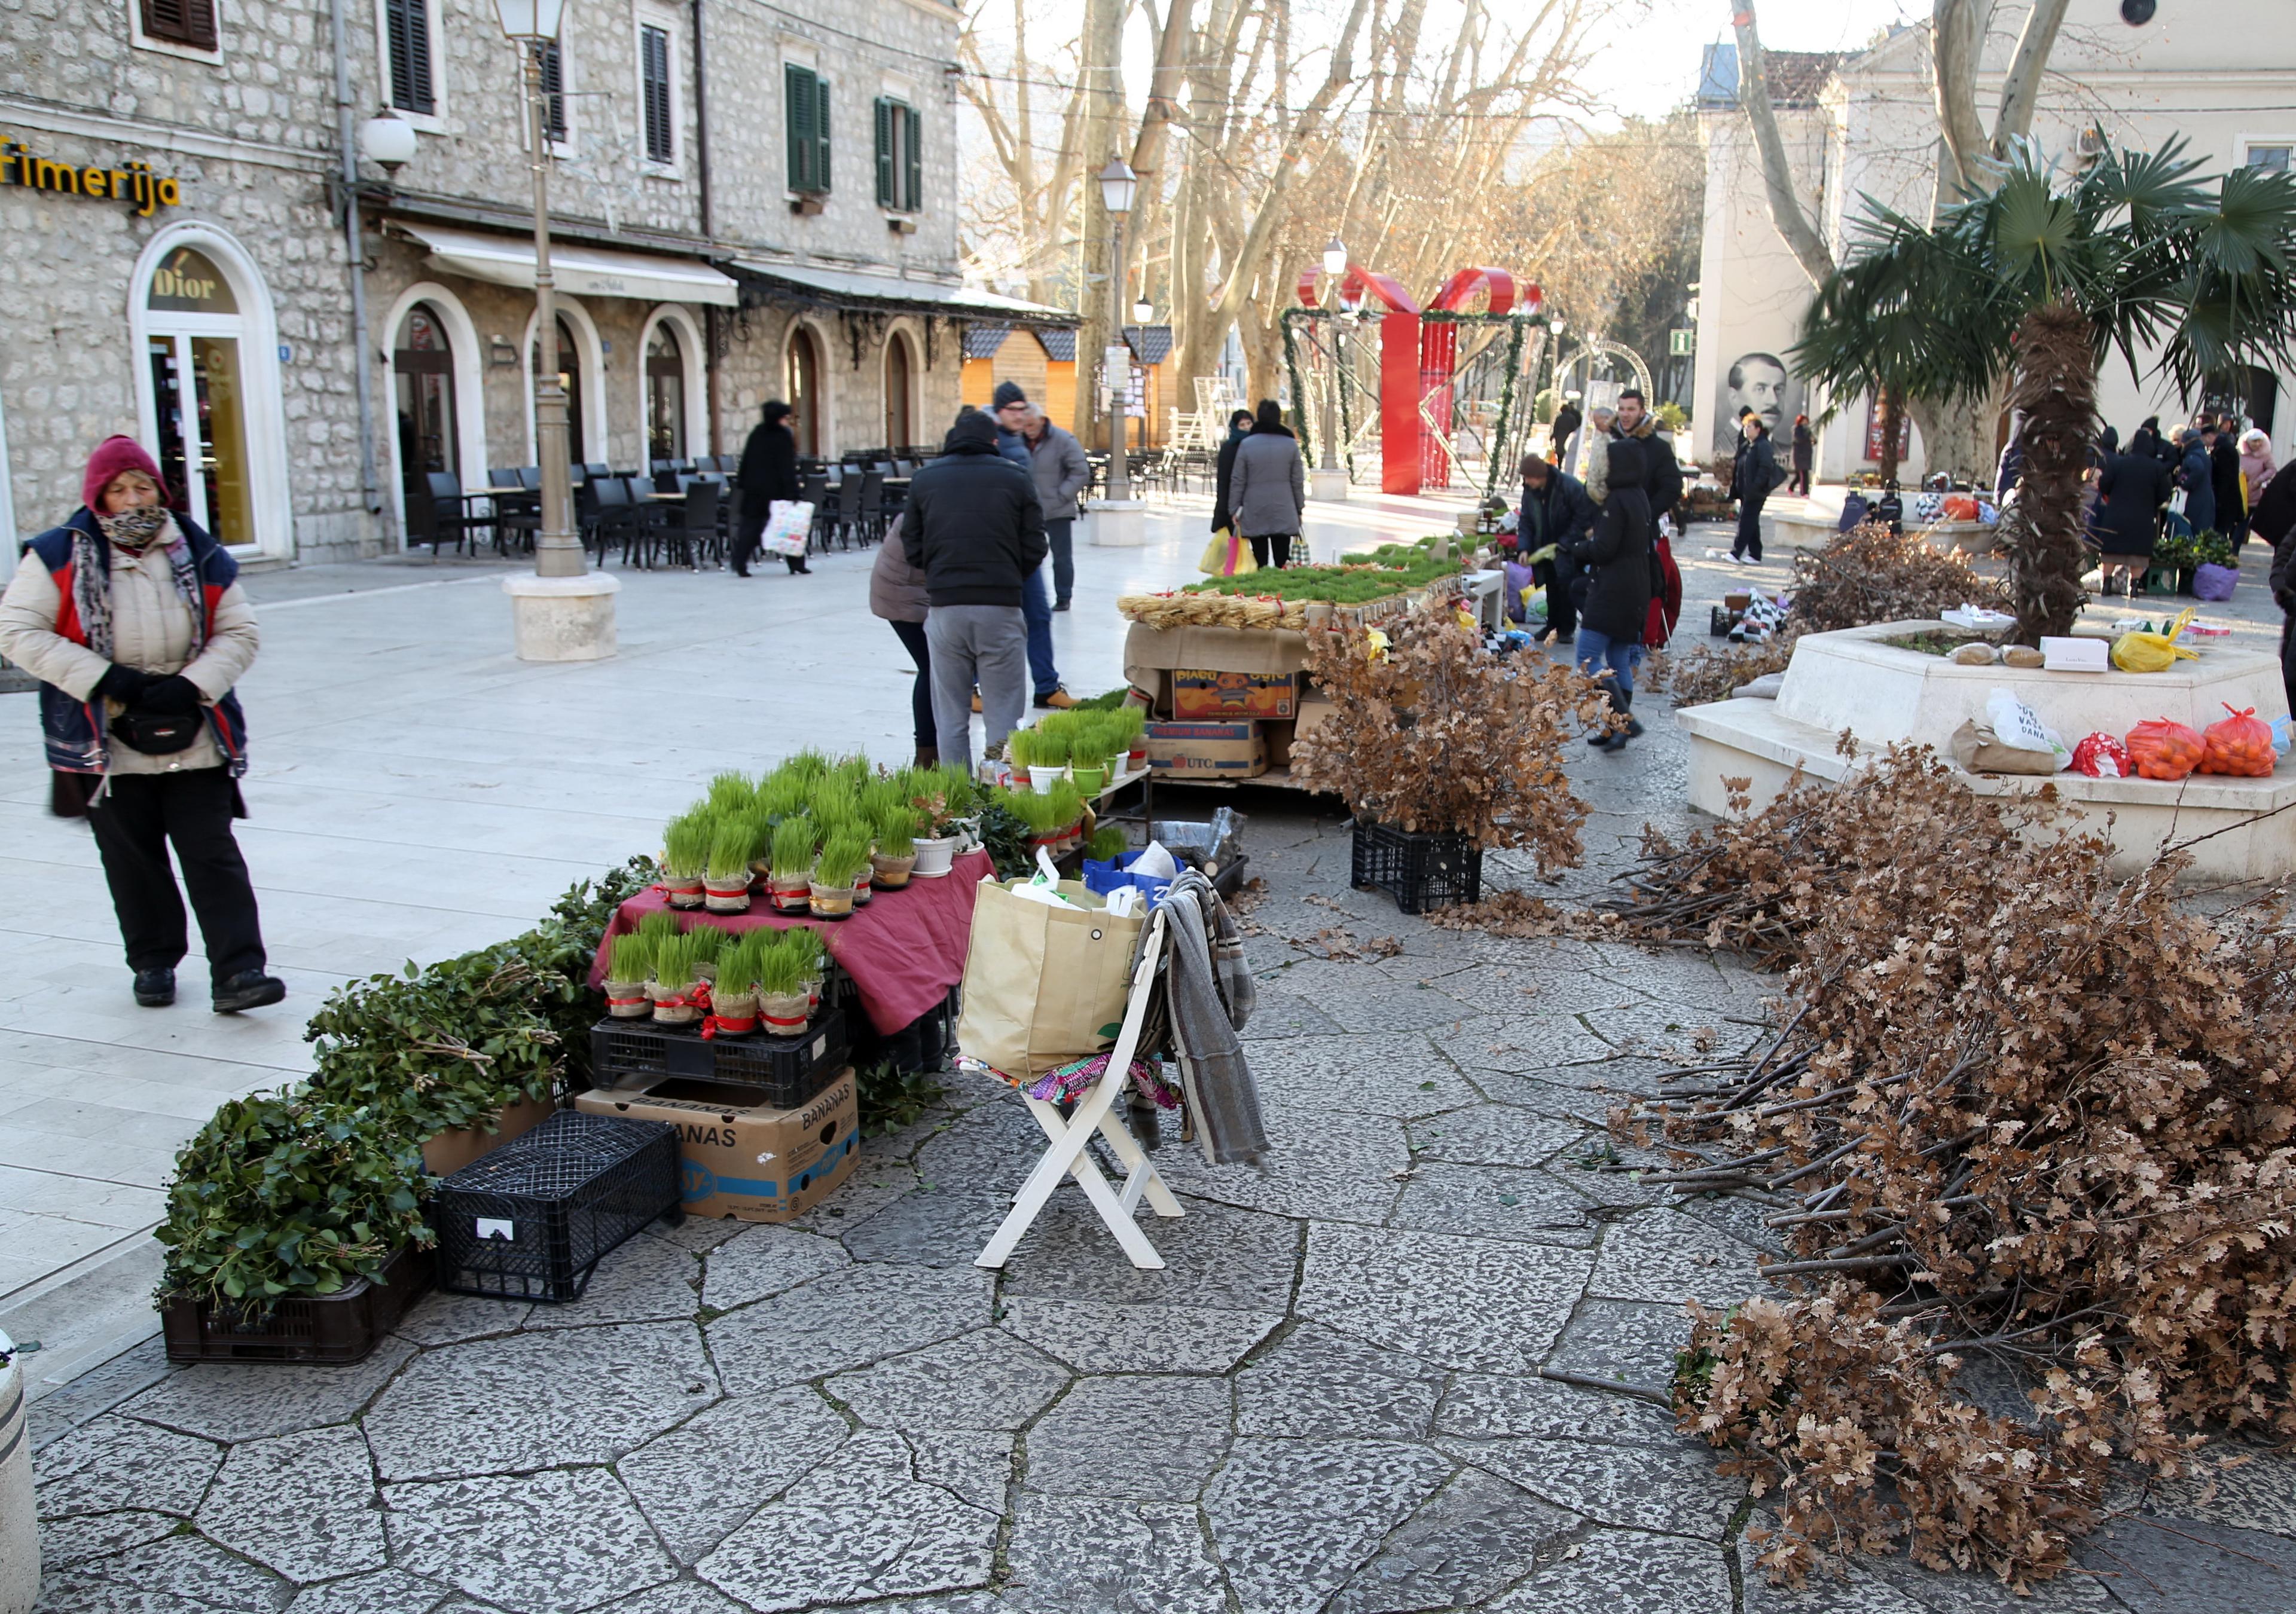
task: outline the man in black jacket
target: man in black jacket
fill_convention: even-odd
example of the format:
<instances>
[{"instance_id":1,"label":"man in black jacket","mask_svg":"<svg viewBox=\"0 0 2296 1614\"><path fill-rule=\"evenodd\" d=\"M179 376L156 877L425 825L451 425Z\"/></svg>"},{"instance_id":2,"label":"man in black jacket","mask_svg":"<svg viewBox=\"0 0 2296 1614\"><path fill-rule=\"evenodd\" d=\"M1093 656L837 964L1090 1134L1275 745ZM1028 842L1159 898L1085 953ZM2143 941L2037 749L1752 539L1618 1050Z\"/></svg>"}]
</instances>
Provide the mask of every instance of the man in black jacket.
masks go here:
<instances>
[{"instance_id":1,"label":"man in black jacket","mask_svg":"<svg viewBox=\"0 0 2296 1614\"><path fill-rule=\"evenodd\" d=\"M1526 558L1552 545L1556 553L1549 560L1530 562L1534 579L1546 587L1548 604L1548 626L1557 644L1570 644L1576 636L1577 608L1571 598L1571 583L1581 574L1570 551L1593 526L1597 512L1582 482L1535 455L1525 455L1520 468L1524 492L1517 528L1518 553Z\"/></svg>"},{"instance_id":2,"label":"man in black jacket","mask_svg":"<svg viewBox=\"0 0 2296 1614\"><path fill-rule=\"evenodd\" d=\"M1028 695L1027 627L1022 610L1026 581L1039 570L1048 550L1034 478L1000 455L996 422L970 406L960 413L944 444L944 455L915 473L905 507L901 536L909 563L923 572L930 609L926 621L935 723L940 759L971 767L971 700L976 683L980 692L988 751L994 753L1021 720Z\"/></svg>"},{"instance_id":3,"label":"man in black jacket","mask_svg":"<svg viewBox=\"0 0 2296 1614\"><path fill-rule=\"evenodd\" d=\"M1731 554L1734 561L1762 561L1762 547L1759 522L1766 498L1783 479L1765 422L1758 414L1749 414L1744 420L1744 442L1732 490L1738 501L1738 520Z\"/></svg>"},{"instance_id":4,"label":"man in black jacket","mask_svg":"<svg viewBox=\"0 0 2296 1614\"><path fill-rule=\"evenodd\" d=\"M1658 418L1648 411L1644 394L1637 389L1628 389L1621 393L1611 434L1614 439L1632 438L1643 444L1644 463L1649 471L1646 490L1653 520L1669 514L1684 493L1684 482L1670 434L1662 430Z\"/></svg>"}]
</instances>

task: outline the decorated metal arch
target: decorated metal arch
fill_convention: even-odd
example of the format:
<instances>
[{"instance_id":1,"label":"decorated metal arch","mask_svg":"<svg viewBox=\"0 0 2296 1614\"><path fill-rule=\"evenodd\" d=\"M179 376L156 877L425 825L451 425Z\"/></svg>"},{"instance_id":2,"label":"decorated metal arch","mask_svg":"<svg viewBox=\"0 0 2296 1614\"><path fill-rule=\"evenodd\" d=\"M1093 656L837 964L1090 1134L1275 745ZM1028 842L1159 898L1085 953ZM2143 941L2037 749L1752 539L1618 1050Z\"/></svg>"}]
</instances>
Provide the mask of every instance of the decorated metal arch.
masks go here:
<instances>
[{"instance_id":1,"label":"decorated metal arch","mask_svg":"<svg viewBox=\"0 0 2296 1614\"><path fill-rule=\"evenodd\" d=\"M1527 323L1543 307L1543 295L1536 283L1519 288L1512 274L1492 266L1470 266L1457 271L1439 292L1423 323L1416 407L1422 423L1421 487L1449 487L1456 471L1464 475L1463 446L1472 433L1487 465L1499 460L1529 411L1518 395ZM1458 382L1463 325L1470 331L1468 359L1474 371L1474 383L1463 390ZM1469 312L1478 297L1484 303L1480 315Z\"/></svg>"},{"instance_id":2,"label":"decorated metal arch","mask_svg":"<svg viewBox=\"0 0 2296 1614\"><path fill-rule=\"evenodd\" d=\"M1387 311L1381 318L1379 405L1382 491L1411 494L1418 490L1419 418L1413 399L1419 362L1420 307L1395 278L1350 263L1338 290L1342 304L1358 306L1367 294L1376 296ZM1302 308L1320 317L1321 265L1312 263L1301 271L1297 290ZM1325 385L1341 389L1344 358L1335 332L1328 356L1334 373Z\"/></svg>"}]
</instances>

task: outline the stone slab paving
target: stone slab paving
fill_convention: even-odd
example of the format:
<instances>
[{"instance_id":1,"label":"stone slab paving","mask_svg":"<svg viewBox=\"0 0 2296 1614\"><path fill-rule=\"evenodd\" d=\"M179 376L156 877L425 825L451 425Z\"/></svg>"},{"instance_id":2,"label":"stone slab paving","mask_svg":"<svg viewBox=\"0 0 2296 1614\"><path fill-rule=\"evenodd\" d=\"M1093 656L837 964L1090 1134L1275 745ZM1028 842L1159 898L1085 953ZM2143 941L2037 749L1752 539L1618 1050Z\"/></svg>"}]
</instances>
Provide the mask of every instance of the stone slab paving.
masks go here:
<instances>
[{"instance_id":1,"label":"stone slab paving","mask_svg":"<svg viewBox=\"0 0 2296 1614\"><path fill-rule=\"evenodd\" d=\"M1252 915L1251 962L1266 993L1248 1043L1278 1148L1262 1168L1210 1167L1168 1130L1159 1158L1185 1215L1147 1224L1168 1266L1135 1272L1071 1191L1056 1199L1000 1275L969 1264L1042 1141L1003 1090L960 1077L918 1125L870 1143L848 1188L791 1226L657 1225L610 1258L582 1302L560 1307L430 1296L374 1357L349 1368L171 1368L147 1345L53 1395L35 1411L48 1614L290 1610L294 1614L2065 1614L2296 1610L2296 1462L2264 1454L2206 1483L2130 1491L2126 1514L2081 1548L2081 1570L2020 1600L1991 1582L1881 1561L1797 1593L1770 1587L1752 1563L1753 1502L1650 1400L1543 1375L1660 1390L1685 1331L1683 1302L1746 1295L1773 1236L1739 1200L1672 1201L1591 1153L1615 1094L1649 1090L1701 1045L1740 1045L1778 984L1729 960L1578 943L1506 941L1438 930L1347 886L1344 828L1290 801L1256 801L1247 837L1269 894ZM1568 890L1595 889L1646 818L1683 828L1666 726L1624 757L1573 759L1601 813ZM1335 962L1316 937L1397 941L1393 956ZM1503 854L1494 878L1529 883Z\"/></svg>"}]
</instances>

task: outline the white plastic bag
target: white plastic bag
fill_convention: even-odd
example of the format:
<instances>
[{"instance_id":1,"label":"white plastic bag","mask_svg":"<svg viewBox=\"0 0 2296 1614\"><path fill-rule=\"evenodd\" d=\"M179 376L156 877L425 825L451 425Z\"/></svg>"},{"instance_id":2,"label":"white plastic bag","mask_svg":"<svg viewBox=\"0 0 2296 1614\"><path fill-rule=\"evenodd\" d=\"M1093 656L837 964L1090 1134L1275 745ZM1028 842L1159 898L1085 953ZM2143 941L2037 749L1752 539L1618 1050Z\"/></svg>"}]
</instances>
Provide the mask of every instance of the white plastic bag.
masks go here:
<instances>
[{"instance_id":1,"label":"white plastic bag","mask_svg":"<svg viewBox=\"0 0 2296 1614\"><path fill-rule=\"evenodd\" d=\"M816 507L809 502L773 501L759 543L764 553L800 559L807 553Z\"/></svg>"},{"instance_id":2,"label":"white plastic bag","mask_svg":"<svg viewBox=\"0 0 2296 1614\"><path fill-rule=\"evenodd\" d=\"M2055 761L2057 772L2070 766L2071 752L2059 735L2044 723L2038 713L2006 689L1997 687L1989 691L1987 707L1987 721L1997 743L2013 750L2050 755Z\"/></svg>"}]
</instances>

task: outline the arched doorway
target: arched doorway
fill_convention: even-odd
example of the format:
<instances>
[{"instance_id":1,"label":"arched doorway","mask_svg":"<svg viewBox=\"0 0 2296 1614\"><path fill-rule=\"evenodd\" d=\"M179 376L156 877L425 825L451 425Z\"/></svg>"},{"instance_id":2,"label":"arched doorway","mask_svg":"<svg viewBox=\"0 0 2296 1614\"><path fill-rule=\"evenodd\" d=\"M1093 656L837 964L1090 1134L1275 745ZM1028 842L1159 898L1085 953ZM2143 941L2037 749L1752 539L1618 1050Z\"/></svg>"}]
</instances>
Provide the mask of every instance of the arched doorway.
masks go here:
<instances>
[{"instance_id":1,"label":"arched doorway","mask_svg":"<svg viewBox=\"0 0 2296 1614\"><path fill-rule=\"evenodd\" d=\"M800 324L790 332L785 363L786 396L792 410L791 424L800 456L822 457L824 440L822 389L823 363L818 341L810 331Z\"/></svg>"},{"instance_id":2,"label":"arched doorway","mask_svg":"<svg viewBox=\"0 0 2296 1614\"><path fill-rule=\"evenodd\" d=\"M399 464L402 483L411 488L425 472L441 472L461 477L460 438L455 409L456 381L455 360L444 323L437 310L425 302L409 307L396 337L392 363L398 414Z\"/></svg>"},{"instance_id":3,"label":"arched doorway","mask_svg":"<svg viewBox=\"0 0 2296 1614\"><path fill-rule=\"evenodd\" d=\"M578 466L586 463L584 401L582 392L582 366L575 333L562 315L556 319L558 352L556 367L560 385L565 397L568 420L568 457L570 463ZM532 356L537 390L542 369L538 352Z\"/></svg>"},{"instance_id":4,"label":"arched doorway","mask_svg":"<svg viewBox=\"0 0 2296 1614\"><path fill-rule=\"evenodd\" d=\"M152 274L145 299L145 345L156 419L158 461L169 487L184 494L192 519L226 545L242 545L258 543L253 466L250 460L244 318L231 280L207 253L187 243L167 252Z\"/></svg>"},{"instance_id":5,"label":"arched doorway","mask_svg":"<svg viewBox=\"0 0 2296 1614\"><path fill-rule=\"evenodd\" d=\"M687 436L685 412L686 365L676 331L667 320L657 323L647 343L644 364L649 454L653 460L673 460L685 458Z\"/></svg>"},{"instance_id":6,"label":"arched doorway","mask_svg":"<svg viewBox=\"0 0 2296 1614\"><path fill-rule=\"evenodd\" d=\"M884 360L885 444L889 450L896 452L914 441L912 400L913 384L913 364L907 340L904 332L895 332L888 337Z\"/></svg>"}]
</instances>

